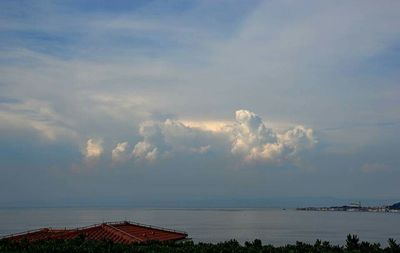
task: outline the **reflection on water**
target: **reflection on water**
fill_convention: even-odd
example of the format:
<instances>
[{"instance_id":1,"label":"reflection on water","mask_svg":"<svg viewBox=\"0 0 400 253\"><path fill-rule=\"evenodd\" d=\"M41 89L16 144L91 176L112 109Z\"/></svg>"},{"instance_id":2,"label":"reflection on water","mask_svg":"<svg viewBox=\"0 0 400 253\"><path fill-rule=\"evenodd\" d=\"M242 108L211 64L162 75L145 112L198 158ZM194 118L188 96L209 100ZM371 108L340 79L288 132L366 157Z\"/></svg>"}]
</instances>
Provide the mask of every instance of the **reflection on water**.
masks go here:
<instances>
[{"instance_id":1,"label":"reflection on water","mask_svg":"<svg viewBox=\"0 0 400 253\"><path fill-rule=\"evenodd\" d=\"M359 235L361 239L386 245L386 241L390 237L400 240L400 214L343 212L313 212L273 209L145 209L123 208L39 208L31 209L17 208L15 209L0 209L0 235L45 227L75 227L89 225L106 221L130 220L141 223L186 231L194 241L217 242L234 238L242 243L247 240L261 239L265 243L281 245L298 241L309 242L314 242L317 238L330 241L335 244L344 244L346 235L350 233Z\"/></svg>"}]
</instances>

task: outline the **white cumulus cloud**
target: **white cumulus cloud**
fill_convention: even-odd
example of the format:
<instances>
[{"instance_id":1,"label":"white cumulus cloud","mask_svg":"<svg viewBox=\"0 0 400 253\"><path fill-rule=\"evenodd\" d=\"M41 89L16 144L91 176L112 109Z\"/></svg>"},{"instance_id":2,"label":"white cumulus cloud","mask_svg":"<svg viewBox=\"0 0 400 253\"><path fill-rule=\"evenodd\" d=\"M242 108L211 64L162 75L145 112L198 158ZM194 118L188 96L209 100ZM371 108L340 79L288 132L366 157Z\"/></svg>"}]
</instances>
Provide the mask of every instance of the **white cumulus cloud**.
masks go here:
<instances>
[{"instance_id":1,"label":"white cumulus cloud","mask_svg":"<svg viewBox=\"0 0 400 253\"><path fill-rule=\"evenodd\" d=\"M277 131L267 127L261 118L254 113L246 110L238 110L235 114L236 122L231 126L227 128L230 135L232 145L231 150L232 154L238 155L247 161L264 161L279 162L292 159L303 150L311 148L317 143L317 141L313 134L313 130L300 125L292 129L285 131Z\"/></svg>"},{"instance_id":2,"label":"white cumulus cloud","mask_svg":"<svg viewBox=\"0 0 400 253\"><path fill-rule=\"evenodd\" d=\"M258 161L265 162L281 163L287 161L298 159L303 151L313 148L317 142L312 129L299 125L291 129L283 131L276 130L267 127L262 118L250 111L246 110L239 110L235 112L235 121L228 123L218 131L195 127L186 124L182 121L168 119L164 121L154 122L144 122L140 127L139 133L144 139L135 145L132 154L133 158L150 161L155 161L158 159L181 155L189 153L196 154L205 154L211 150L217 151L221 155L239 158L246 162Z\"/></svg>"},{"instance_id":3,"label":"white cumulus cloud","mask_svg":"<svg viewBox=\"0 0 400 253\"><path fill-rule=\"evenodd\" d=\"M144 122L140 127L139 133L143 138L143 140L137 143L132 151L133 157L150 161L154 161L160 158L164 158L172 156L175 154L195 153L202 154L207 153L211 147L211 143L213 142L212 133L200 129L187 126L181 122L176 120L167 119L167 120L159 122Z\"/></svg>"},{"instance_id":4,"label":"white cumulus cloud","mask_svg":"<svg viewBox=\"0 0 400 253\"><path fill-rule=\"evenodd\" d=\"M86 158L89 159L95 159L100 157L103 153L103 145L102 147L103 141L101 140L89 139L86 144L85 155Z\"/></svg>"},{"instance_id":5,"label":"white cumulus cloud","mask_svg":"<svg viewBox=\"0 0 400 253\"><path fill-rule=\"evenodd\" d=\"M125 161L129 159L129 156L126 151L127 151L128 145L129 145L128 142L121 142L123 143L118 143L116 147L112 150L112 161L115 162L121 162Z\"/></svg>"}]
</instances>

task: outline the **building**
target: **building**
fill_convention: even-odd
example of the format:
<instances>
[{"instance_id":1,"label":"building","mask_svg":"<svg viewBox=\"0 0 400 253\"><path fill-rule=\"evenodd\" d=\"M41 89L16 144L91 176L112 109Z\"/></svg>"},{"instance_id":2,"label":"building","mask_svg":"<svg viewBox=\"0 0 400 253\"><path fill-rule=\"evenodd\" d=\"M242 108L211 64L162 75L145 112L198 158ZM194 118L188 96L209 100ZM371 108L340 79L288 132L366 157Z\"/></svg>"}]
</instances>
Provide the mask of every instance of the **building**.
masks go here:
<instances>
[{"instance_id":1,"label":"building","mask_svg":"<svg viewBox=\"0 0 400 253\"><path fill-rule=\"evenodd\" d=\"M152 241L158 241L162 242L167 241L178 241L187 239L188 234L184 232L136 223L127 221L122 222L109 222L100 224L96 224L91 226L72 229L60 229L44 228L11 235L4 237L12 241L18 242L24 240L31 242L50 239L73 239L83 235L86 240L110 240L116 243L130 244L133 243L142 243Z\"/></svg>"}]
</instances>

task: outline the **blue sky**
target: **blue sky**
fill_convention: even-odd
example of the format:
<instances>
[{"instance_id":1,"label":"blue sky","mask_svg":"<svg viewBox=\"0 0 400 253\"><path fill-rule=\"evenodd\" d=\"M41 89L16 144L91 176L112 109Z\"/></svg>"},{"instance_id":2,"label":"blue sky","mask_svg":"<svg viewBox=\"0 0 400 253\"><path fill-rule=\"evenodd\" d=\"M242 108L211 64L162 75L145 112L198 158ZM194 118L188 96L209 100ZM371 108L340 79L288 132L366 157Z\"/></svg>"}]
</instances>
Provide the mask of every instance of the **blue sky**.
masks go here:
<instances>
[{"instance_id":1,"label":"blue sky","mask_svg":"<svg viewBox=\"0 0 400 253\"><path fill-rule=\"evenodd\" d=\"M27 205L110 204L168 206L180 206L213 203L217 200L242 206L252 201L263 204L266 199L280 199L333 197L344 199L395 199L399 197L400 158L398 149L400 124L399 54L400 50L400 5L397 1L373 2L339 1L334 3L322 1L117 1L112 4L108 1L1 1L0 8L0 206Z\"/></svg>"}]
</instances>

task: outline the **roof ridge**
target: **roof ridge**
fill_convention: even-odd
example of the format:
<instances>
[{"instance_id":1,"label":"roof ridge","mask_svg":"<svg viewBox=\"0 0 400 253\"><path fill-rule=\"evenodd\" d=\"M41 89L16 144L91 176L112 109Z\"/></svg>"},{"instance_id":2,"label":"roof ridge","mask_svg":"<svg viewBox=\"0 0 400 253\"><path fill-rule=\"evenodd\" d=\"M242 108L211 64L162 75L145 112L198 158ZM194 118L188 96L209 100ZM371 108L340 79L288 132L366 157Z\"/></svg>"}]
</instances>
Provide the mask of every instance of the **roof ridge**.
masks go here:
<instances>
[{"instance_id":1,"label":"roof ridge","mask_svg":"<svg viewBox=\"0 0 400 253\"><path fill-rule=\"evenodd\" d=\"M121 236L123 237L127 236L131 238L132 238L141 242L145 241L144 240L131 234L116 227L112 225L105 223L103 223L102 226L103 228L108 227L115 230L123 235Z\"/></svg>"},{"instance_id":2,"label":"roof ridge","mask_svg":"<svg viewBox=\"0 0 400 253\"><path fill-rule=\"evenodd\" d=\"M169 232L181 234L183 234L187 235L188 234L184 231L174 229L166 228L161 226L151 225L136 222L128 221L123 221L123 223L127 223L131 225L134 225L146 228L156 229L157 230Z\"/></svg>"}]
</instances>

